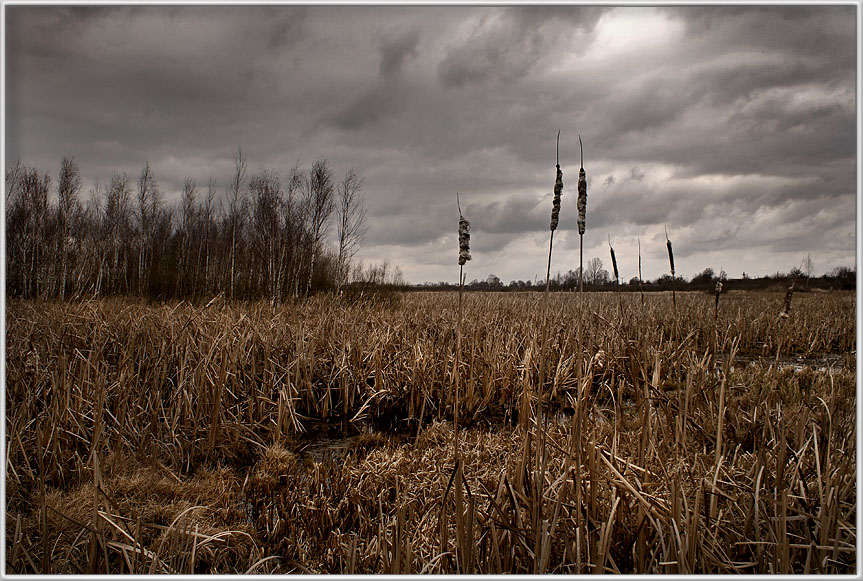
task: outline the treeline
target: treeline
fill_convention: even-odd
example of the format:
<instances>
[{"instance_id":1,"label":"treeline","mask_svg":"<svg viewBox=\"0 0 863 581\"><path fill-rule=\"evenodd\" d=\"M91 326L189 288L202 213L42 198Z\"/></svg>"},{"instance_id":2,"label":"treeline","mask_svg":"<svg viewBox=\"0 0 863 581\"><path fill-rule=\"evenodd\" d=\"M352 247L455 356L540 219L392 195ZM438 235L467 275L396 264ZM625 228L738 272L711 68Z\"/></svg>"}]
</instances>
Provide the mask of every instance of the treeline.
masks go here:
<instances>
[{"instance_id":1,"label":"treeline","mask_svg":"<svg viewBox=\"0 0 863 581\"><path fill-rule=\"evenodd\" d=\"M221 292L228 298L251 300L264 298L277 302L327 289L337 289L351 282L382 279L379 267L352 263L365 231L363 180L352 168L338 179L326 158L315 161L309 169L294 165L285 176L267 168L251 175L241 149L236 152L233 172L223 193L212 178L202 188L191 178L185 178L180 202L168 205L148 162L136 178L116 172L105 185L97 182L86 201L82 199L81 170L72 156L63 158L55 187L50 175L18 162L6 168L6 287L7 296L71 299L113 295L137 295L154 299L211 297Z\"/></svg>"},{"instance_id":2,"label":"treeline","mask_svg":"<svg viewBox=\"0 0 863 581\"><path fill-rule=\"evenodd\" d=\"M722 271L718 276L710 267L689 280L679 275L674 277L674 289L681 290L715 292L717 282L723 282L722 292L733 290L785 290L793 284L797 291L816 290L854 290L856 286L856 270L849 267L837 267L819 277L808 275L797 267L787 273L779 272L769 276L751 277L744 273L742 277L731 279ZM672 279L670 274L665 274L655 279L641 281L636 276L625 282L611 279L598 260L600 268L593 270L585 269L584 289L590 291L672 291ZM484 280L475 279L465 285L466 290L479 291L545 291L545 280L515 280L505 283L492 273ZM578 271L571 270L564 274L558 274L550 279L549 288L553 291L576 291L579 287ZM445 282L432 283L428 282L411 288L422 290L456 290L459 285ZM596 265L592 259L587 265Z\"/></svg>"}]
</instances>

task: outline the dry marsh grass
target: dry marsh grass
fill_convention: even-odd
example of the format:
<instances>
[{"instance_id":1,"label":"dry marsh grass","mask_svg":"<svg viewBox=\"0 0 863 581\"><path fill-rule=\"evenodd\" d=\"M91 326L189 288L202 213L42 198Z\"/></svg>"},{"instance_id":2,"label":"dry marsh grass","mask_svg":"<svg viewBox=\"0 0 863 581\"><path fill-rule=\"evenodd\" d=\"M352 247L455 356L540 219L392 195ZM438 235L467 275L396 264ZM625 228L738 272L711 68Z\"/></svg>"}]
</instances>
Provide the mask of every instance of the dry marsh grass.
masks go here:
<instances>
[{"instance_id":1,"label":"dry marsh grass","mask_svg":"<svg viewBox=\"0 0 863 581\"><path fill-rule=\"evenodd\" d=\"M455 294L407 294L396 303L341 302L329 296L274 310L269 304L152 305L120 300L76 303L6 302L6 570L10 573L531 573L850 573L856 571L856 335L853 293L798 293L789 319L777 319L782 293L725 293L718 311L709 293L677 293L675 313L666 294L630 295L554 293L549 297L545 357L541 357L543 310L541 294L468 294L464 299L461 351L456 355L458 304ZM385 419L409 437L363 436L341 457L309 458L298 443L312 418ZM452 409L458 380L461 472L453 469ZM542 468L530 446L544 429ZM783 365L797 356L807 363Z\"/></svg>"}]
</instances>

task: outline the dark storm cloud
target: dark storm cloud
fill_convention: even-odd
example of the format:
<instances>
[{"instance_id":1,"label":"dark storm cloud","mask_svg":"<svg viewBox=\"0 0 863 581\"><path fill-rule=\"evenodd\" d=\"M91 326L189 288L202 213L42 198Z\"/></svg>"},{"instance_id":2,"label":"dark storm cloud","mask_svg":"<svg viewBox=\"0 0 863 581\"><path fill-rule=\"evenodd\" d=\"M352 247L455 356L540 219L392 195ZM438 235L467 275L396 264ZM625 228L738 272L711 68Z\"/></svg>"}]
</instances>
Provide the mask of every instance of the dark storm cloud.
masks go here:
<instances>
[{"instance_id":1,"label":"dark storm cloud","mask_svg":"<svg viewBox=\"0 0 863 581\"><path fill-rule=\"evenodd\" d=\"M488 81L507 83L526 76L534 66L542 62L554 49L556 44L561 38L575 33L583 36L586 41L602 13L602 9L594 7L551 7L529 8L510 8L484 15L470 30L467 37L449 46L444 57L439 63L437 72L442 85L449 87L460 87L470 83L482 83Z\"/></svg>"},{"instance_id":2,"label":"dark storm cloud","mask_svg":"<svg viewBox=\"0 0 863 581\"><path fill-rule=\"evenodd\" d=\"M183 178L227 180L237 146L244 147L252 172L264 167L282 171L326 156L338 175L354 166L365 179L369 224L364 261L403 264L410 281L451 279L457 218L455 191L472 223L475 277L493 272L505 280L532 277L546 250L557 133L561 129L560 158L564 173L564 198L554 252L561 265L577 261L575 188L578 166L578 133L583 137L589 186L585 249L607 262L607 234L611 233L621 264L640 236L658 276L665 267L663 226L667 224L686 277L717 259L732 271L788 270L804 247L824 270L853 260L856 171L856 14L854 6L669 6L663 7L507 6L6 6L6 155L55 174L63 154L76 155L87 183L107 181L115 170L137 176L148 159L169 202L178 199Z\"/></svg>"},{"instance_id":3,"label":"dark storm cloud","mask_svg":"<svg viewBox=\"0 0 863 581\"><path fill-rule=\"evenodd\" d=\"M381 76L388 77L399 73L402 67L407 60L418 55L417 50L420 39L420 32L419 28L412 28L412 29L396 37L383 40L379 49L381 55L380 68Z\"/></svg>"},{"instance_id":4,"label":"dark storm cloud","mask_svg":"<svg viewBox=\"0 0 863 581\"><path fill-rule=\"evenodd\" d=\"M507 197L503 202L495 201L488 204L478 204L467 207L470 215L475 216L474 227L491 234L517 234L540 231L549 227L551 204L551 197L543 198L527 195Z\"/></svg>"},{"instance_id":5,"label":"dark storm cloud","mask_svg":"<svg viewBox=\"0 0 863 581\"><path fill-rule=\"evenodd\" d=\"M383 121L402 110L403 106L399 93L399 87L394 84L388 83L374 86L359 95L340 111L334 115L330 121L337 128L343 130L356 130Z\"/></svg>"},{"instance_id":6,"label":"dark storm cloud","mask_svg":"<svg viewBox=\"0 0 863 581\"><path fill-rule=\"evenodd\" d=\"M286 15L282 13L275 19L266 35L268 41L266 46L268 50L278 50L299 41L305 15L305 11L299 10Z\"/></svg>"},{"instance_id":7,"label":"dark storm cloud","mask_svg":"<svg viewBox=\"0 0 863 581\"><path fill-rule=\"evenodd\" d=\"M6 128L8 141L27 143L36 135L50 135L46 157L56 164L59 157L88 143L109 145L98 155L78 154L83 166L106 177L125 159L124 171L134 171L149 157L158 175L160 158L209 151L214 162L248 138L241 134L265 124L279 102L272 62L301 40L305 10L291 7L275 11L268 7L139 7L64 7L56 11L40 7L10 7L7 59L7 104L11 110L38 110L41 117L30 120L12 114ZM166 188L179 189L183 175L164 177ZM60 147L63 142L74 144L74 148Z\"/></svg>"}]
</instances>

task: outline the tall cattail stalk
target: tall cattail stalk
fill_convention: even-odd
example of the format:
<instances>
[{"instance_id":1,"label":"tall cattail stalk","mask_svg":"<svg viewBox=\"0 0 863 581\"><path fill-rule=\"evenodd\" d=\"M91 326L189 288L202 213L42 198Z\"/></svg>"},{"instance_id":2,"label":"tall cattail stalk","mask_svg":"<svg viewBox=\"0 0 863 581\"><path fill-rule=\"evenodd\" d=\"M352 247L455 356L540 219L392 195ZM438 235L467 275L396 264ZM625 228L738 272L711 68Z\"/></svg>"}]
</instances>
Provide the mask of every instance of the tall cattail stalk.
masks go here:
<instances>
[{"instance_id":1,"label":"tall cattail stalk","mask_svg":"<svg viewBox=\"0 0 863 581\"><path fill-rule=\"evenodd\" d=\"M538 399L536 420L535 425L539 432L539 441L535 449L535 465L539 471L539 476L534 489L536 495L534 501L534 523L536 534L535 542L536 546L534 565L534 572L539 573L538 568L540 561L540 549L542 540L541 529L543 496L542 491L545 475L545 424L548 420L547 415L543 417L544 399L543 389L546 375L546 359L547 325L550 284L550 272L553 244L553 235L558 225L563 185L562 171L559 162L559 147L560 129L557 136L556 155L556 175L554 188L553 205L550 223L549 251L548 255L541 337L540 375L537 393Z\"/></svg>"},{"instance_id":2,"label":"tall cattail stalk","mask_svg":"<svg viewBox=\"0 0 863 581\"><path fill-rule=\"evenodd\" d=\"M469 244L470 240L470 223L462 214L458 192L457 193L457 204L459 212L459 257L458 262L460 267L459 276L459 295L457 329L457 337L455 363L455 382L454 407L454 456L457 468L459 455L458 446L459 387L460 379L459 367L460 363L463 311L463 298L464 278L463 267L465 263L471 259Z\"/></svg>"},{"instance_id":3,"label":"tall cattail stalk","mask_svg":"<svg viewBox=\"0 0 863 581\"><path fill-rule=\"evenodd\" d=\"M585 230L585 221L587 198L587 188L586 175L583 165L583 145L579 134L579 141L581 157L581 166L579 171L578 186L578 199L577 203L578 211L578 219L577 223L580 239L579 252L580 250L579 289L580 295L583 296L583 237Z\"/></svg>"},{"instance_id":4,"label":"tall cattail stalk","mask_svg":"<svg viewBox=\"0 0 863 581\"><path fill-rule=\"evenodd\" d=\"M672 244L667 234L667 226L665 229L666 243L669 259L670 268L671 274L672 296L673 300L673 307L676 313L676 304L675 281L675 270L673 252L672 248Z\"/></svg>"},{"instance_id":5,"label":"tall cattail stalk","mask_svg":"<svg viewBox=\"0 0 863 581\"><path fill-rule=\"evenodd\" d=\"M546 279L544 299L544 308L542 326L541 355L540 364L540 379L539 392L541 401L542 388L545 380L545 353L546 331L546 322L547 318L550 287L550 272L553 244L553 235L558 225L563 185L562 171L559 162L559 144L560 130L557 136L556 161L556 176L554 188L553 206L550 223L550 232Z\"/></svg>"},{"instance_id":6,"label":"tall cattail stalk","mask_svg":"<svg viewBox=\"0 0 863 581\"><path fill-rule=\"evenodd\" d=\"M620 314L621 310L620 291L620 287L618 267L615 252L611 243L609 233L608 240L612 263L614 276L616 292L618 301L618 313Z\"/></svg>"},{"instance_id":7,"label":"tall cattail stalk","mask_svg":"<svg viewBox=\"0 0 863 581\"><path fill-rule=\"evenodd\" d=\"M722 291L723 285L721 281L721 270L720 272L720 280L718 280L715 286L715 294L714 317L714 323L716 323L718 316L718 308L720 299L720 295Z\"/></svg>"},{"instance_id":8,"label":"tall cattail stalk","mask_svg":"<svg viewBox=\"0 0 863 581\"><path fill-rule=\"evenodd\" d=\"M717 350L718 340L718 310L721 291L722 293L723 284L721 281L723 271L720 268L720 274L715 287L714 319L713 348L714 354Z\"/></svg>"},{"instance_id":9,"label":"tall cattail stalk","mask_svg":"<svg viewBox=\"0 0 863 581\"><path fill-rule=\"evenodd\" d=\"M638 246L638 272L639 286L641 302L642 310L644 306L644 297L642 275L642 261L640 247L640 237L637 238Z\"/></svg>"}]
</instances>

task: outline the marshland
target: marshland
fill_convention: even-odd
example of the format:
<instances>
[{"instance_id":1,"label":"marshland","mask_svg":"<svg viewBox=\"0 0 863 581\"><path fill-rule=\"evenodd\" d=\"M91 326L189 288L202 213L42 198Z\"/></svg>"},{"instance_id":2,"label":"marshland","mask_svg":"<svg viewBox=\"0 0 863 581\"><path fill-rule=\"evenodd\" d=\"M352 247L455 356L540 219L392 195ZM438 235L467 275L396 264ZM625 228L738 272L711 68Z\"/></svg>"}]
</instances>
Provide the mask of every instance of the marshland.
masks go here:
<instances>
[{"instance_id":1,"label":"marshland","mask_svg":"<svg viewBox=\"0 0 863 581\"><path fill-rule=\"evenodd\" d=\"M4 311L4 574L394 574L857 574L856 206L858 17L852 5L733 6L573 5L539 6L188 5L92 6L18 3L4 7Z\"/></svg>"},{"instance_id":2,"label":"marshland","mask_svg":"<svg viewBox=\"0 0 863 581\"><path fill-rule=\"evenodd\" d=\"M716 310L713 294L677 291L675 308L668 293L580 293L550 293L546 310L542 293L464 293L402 293L362 300L325 294L274 307L271 302L152 302L120 298L70 302L8 299L6 307L6 570L10 573L846 573L856 571L856 333L854 292L795 292L791 312L783 318L783 292L727 292Z\"/></svg>"}]
</instances>

